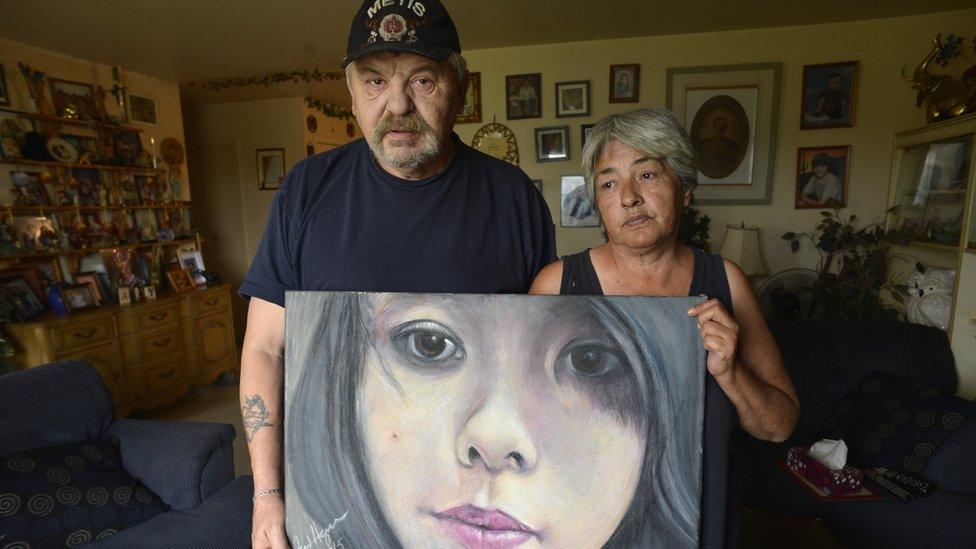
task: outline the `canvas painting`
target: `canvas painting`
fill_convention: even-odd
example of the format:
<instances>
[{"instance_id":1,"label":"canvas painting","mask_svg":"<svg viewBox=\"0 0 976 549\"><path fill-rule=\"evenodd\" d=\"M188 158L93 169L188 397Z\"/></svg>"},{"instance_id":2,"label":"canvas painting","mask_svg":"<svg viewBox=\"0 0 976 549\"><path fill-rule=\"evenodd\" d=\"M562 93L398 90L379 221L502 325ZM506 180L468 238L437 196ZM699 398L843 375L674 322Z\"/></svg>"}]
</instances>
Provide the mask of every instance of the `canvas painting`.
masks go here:
<instances>
[{"instance_id":1,"label":"canvas painting","mask_svg":"<svg viewBox=\"0 0 976 549\"><path fill-rule=\"evenodd\" d=\"M700 518L705 357L695 321L685 311L703 298L288 292L286 299L285 452L286 531L292 548L376 547L424 548L429 547L697 547Z\"/></svg>"}]
</instances>

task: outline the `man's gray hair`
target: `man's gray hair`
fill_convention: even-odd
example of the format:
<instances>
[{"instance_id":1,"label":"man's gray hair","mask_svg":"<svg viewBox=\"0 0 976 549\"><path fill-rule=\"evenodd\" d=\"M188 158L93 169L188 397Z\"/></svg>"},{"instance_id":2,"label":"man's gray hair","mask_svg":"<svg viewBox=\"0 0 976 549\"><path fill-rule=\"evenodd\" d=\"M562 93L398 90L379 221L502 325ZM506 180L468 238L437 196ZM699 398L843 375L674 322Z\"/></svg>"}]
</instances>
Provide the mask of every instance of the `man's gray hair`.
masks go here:
<instances>
[{"instance_id":1,"label":"man's gray hair","mask_svg":"<svg viewBox=\"0 0 976 549\"><path fill-rule=\"evenodd\" d=\"M466 61L460 53L452 51L446 61L455 72L457 85L459 89L463 82L468 70ZM352 67L357 62L355 60L345 67L346 80L350 78Z\"/></svg>"},{"instance_id":2,"label":"man's gray hair","mask_svg":"<svg viewBox=\"0 0 976 549\"><path fill-rule=\"evenodd\" d=\"M695 164L693 151L688 134L669 110L664 108L655 109L639 109L607 116L594 125L584 147L582 155L582 165L586 182L592 186L597 163L610 141L616 140L662 163L666 168L672 170L685 190L693 191L697 185L697 169Z\"/></svg>"}]
</instances>

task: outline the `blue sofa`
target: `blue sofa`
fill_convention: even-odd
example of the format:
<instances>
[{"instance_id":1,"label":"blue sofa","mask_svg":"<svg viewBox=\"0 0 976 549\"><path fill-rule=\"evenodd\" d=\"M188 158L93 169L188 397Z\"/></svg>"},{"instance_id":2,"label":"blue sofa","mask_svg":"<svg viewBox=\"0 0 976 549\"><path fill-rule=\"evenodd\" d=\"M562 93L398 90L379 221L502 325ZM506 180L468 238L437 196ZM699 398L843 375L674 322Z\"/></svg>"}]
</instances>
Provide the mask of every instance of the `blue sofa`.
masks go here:
<instances>
[{"instance_id":1,"label":"blue sofa","mask_svg":"<svg viewBox=\"0 0 976 549\"><path fill-rule=\"evenodd\" d=\"M0 547L18 538L33 540L30 547L79 546L102 548L224 548L248 546L250 537L252 481L250 477L234 478L232 442L236 433L231 425L220 424L114 419L114 404L98 373L82 361L69 361L45 365L0 376L0 501L0 535Z\"/></svg>"},{"instance_id":2,"label":"blue sofa","mask_svg":"<svg viewBox=\"0 0 976 549\"><path fill-rule=\"evenodd\" d=\"M735 441L736 464L743 505L818 518L842 545L856 547L970 547L976 539L976 424L976 403L953 396L958 381L946 333L938 329L900 322L874 321L784 321L770 324L800 398L800 417L796 430L788 441L779 445L742 436ZM843 438L850 448L849 460L856 465L887 465L905 471L936 485L935 493L906 502L887 497L882 501L820 502L780 467L788 447L807 446L822 438Z\"/></svg>"}]
</instances>

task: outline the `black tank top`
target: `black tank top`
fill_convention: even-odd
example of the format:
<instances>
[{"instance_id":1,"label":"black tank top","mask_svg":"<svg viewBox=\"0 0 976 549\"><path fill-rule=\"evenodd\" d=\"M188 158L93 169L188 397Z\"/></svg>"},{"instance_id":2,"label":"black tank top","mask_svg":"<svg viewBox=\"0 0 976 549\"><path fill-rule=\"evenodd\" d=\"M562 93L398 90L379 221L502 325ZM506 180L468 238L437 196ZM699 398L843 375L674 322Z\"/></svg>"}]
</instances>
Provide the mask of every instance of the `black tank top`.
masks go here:
<instances>
[{"instance_id":1,"label":"black tank top","mask_svg":"<svg viewBox=\"0 0 976 549\"><path fill-rule=\"evenodd\" d=\"M705 416L703 451L703 471L702 486L700 548L736 547L738 530L738 487L734 477L731 447L731 436L738 417L734 408L722 389L711 375L706 375ZM694 247L694 267L689 296L703 295L719 300L730 314L734 314L729 283L722 258L717 254L708 254ZM560 295L604 295L588 249L579 253L563 257L563 270Z\"/></svg>"}]
</instances>

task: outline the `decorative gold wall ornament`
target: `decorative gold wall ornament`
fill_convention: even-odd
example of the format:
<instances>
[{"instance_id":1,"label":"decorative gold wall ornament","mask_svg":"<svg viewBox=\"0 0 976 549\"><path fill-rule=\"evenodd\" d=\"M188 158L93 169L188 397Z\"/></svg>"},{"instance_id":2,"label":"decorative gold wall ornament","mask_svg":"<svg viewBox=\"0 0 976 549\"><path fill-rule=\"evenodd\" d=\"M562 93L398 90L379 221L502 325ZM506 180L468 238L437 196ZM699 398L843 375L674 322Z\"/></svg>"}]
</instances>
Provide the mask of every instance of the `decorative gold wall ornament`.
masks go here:
<instances>
[{"instance_id":1,"label":"decorative gold wall ornament","mask_svg":"<svg viewBox=\"0 0 976 549\"><path fill-rule=\"evenodd\" d=\"M496 122L493 116L493 121L477 130L472 140L472 147L491 156L504 160L517 166L520 161L517 140L511 129L504 125Z\"/></svg>"}]
</instances>

